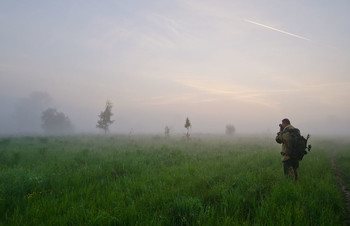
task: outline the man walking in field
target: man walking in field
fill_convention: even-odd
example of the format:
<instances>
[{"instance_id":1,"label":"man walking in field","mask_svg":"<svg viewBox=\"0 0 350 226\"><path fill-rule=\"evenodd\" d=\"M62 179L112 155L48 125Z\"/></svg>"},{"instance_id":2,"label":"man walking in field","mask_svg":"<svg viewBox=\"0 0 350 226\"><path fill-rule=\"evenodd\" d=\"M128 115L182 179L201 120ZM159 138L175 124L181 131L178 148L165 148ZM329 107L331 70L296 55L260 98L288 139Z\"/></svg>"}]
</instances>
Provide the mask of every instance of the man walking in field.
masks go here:
<instances>
[{"instance_id":1,"label":"man walking in field","mask_svg":"<svg viewBox=\"0 0 350 226\"><path fill-rule=\"evenodd\" d=\"M277 143L282 144L282 153L281 151L283 165L284 167L284 175L287 177L293 178L294 176L295 182L298 178L298 174L299 160L296 158L292 158L291 156L292 150L289 150L288 143L290 139L291 134L290 131L295 130L296 130L291 124L289 120L290 119L282 119L282 124L278 125L280 126L280 132L277 133L276 140ZM300 132L298 129L297 132L300 136Z\"/></svg>"}]
</instances>

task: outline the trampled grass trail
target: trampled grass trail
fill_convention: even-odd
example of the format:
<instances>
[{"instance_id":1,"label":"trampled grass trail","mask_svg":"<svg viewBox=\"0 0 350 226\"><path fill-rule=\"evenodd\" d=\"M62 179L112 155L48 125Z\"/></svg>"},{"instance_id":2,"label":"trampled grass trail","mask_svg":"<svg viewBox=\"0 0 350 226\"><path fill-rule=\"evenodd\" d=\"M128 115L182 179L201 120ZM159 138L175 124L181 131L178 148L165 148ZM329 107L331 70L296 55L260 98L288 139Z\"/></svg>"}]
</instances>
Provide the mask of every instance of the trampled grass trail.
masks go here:
<instances>
[{"instance_id":1,"label":"trampled grass trail","mask_svg":"<svg viewBox=\"0 0 350 226\"><path fill-rule=\"evenodd\" d=\"M332 170L330 158L330 149L337 141L330 139L319 139L312 142L313 148L300 164L300 180L296 183L284 178L280 154L280 146L274 142L274 137L194 137L188 142L181 137L172 137L168 139L158 136L114 136L31 137L13 138L1 138L0 143L0 223L6 225L179 225L342 225L346 215L342 194ZM339 152L339 167L344 170L349 164L349 152Z\"/></svg>"},{"instance_id":2,"label":"trampled grass trail","mask_svg":"<svg viewBox=\"0 0 350 226\"><path fill-rule=\"evenodd\" d=\"M349 144L344 144L341 146L336 147L332 150L331 157L332 167L335 174L338 180L338 183L340 187L343 194L345 206L346 206L347 213L345 221L347 225L350 225L350 180L349 176L350 164L349 148L350 149Z\"/></svg>"}]
</instances>

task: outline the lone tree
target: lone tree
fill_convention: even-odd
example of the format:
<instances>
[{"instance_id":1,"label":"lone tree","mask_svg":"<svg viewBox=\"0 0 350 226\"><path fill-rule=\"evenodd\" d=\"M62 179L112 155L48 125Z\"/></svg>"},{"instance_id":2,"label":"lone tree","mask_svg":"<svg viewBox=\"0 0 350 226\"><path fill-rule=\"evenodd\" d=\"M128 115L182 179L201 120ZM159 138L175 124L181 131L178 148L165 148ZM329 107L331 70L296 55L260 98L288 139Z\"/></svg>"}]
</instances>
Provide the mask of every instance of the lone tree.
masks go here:
<instances>
[{"instance_id":1,"label":"lone tree","mask_svg":"<svg viewBox=\"0 0 350 226\"><path fill-rule=\"evenodd\" d=\"M63 112L59 112L55 109L51 108L48 108L48 109L42 112L42 114L41 118L42 124L41 125L45 132L51 134L57 134L68 133L73 131L73 127L69 118Z\"/></svg>"},{"instance_id":2,"label":"lone tree","mask_svg":"<svg viewBox=\"0 0 350 226\"><path fill-rule=\"evenodd\" d=\"M190 135L191 123L188 117L187 116L186 121L184 126L187 130L187 131L186 135L189 140Z\"/></svg>"},{"instance_id":3,"label":"lone tree","mask_svg":"<svg viewBox=\"0 0 350 226\"><path fill-rule=\"evenodd\" d=\"M164 132L165 136L168 137L170 136L170 128L167 126L166 125Z\"/></svg>"},{"instance_id":4,"label":"lone tree","mask_svg":"<svg viewBox=\"0 0 350 226\"><path fill-rule=\"evenodd\" d=\"M232 136L232 134L233 136L235 132L235 128L232 124L228 124L227 126L226 124L226 132L225 130L226 135Z\"/></svg>"},{"instance_id":5,"label":"lone tree","mask_svg":"<svg viewBox=\"0 0 350 226\"><path fill-rule=\"evenodd\" d=\"M98 121L96 127L104 130L105 134L109 131L109 127L114 121L115 120L111 120L111 116L113 115L111 109L112 111L112 103L108 101L107 100L105 110L100 113L99 116L100 119Z\"/></svg>"}]
</instances>

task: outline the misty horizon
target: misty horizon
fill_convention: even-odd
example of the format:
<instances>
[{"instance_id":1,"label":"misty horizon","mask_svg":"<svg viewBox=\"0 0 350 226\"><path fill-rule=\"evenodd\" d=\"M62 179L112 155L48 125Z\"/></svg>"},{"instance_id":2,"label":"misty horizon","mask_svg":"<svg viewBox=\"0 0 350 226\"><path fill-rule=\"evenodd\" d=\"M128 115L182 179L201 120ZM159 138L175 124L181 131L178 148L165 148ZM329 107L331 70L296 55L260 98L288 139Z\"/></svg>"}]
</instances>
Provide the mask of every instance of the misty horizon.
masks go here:
<instances>
[{"instance_id":1,"label":"misty horizon","mask_svg":"<svg viewBox=\"0 0 350 226\"><path fill-rule=\"evenodd\" d=\"M220 118L205 122L192 117L181 114L168 115L156 114L153 117L149 115L145 115L141 112L139 114L132 115L121 117L121 113L115 111L115 104L113 103L112 114L112 119L116 121L110 127L109 134L164 134L164 129L167 125L170 129L170 135L185 135L186 131L184 126L186 117L190 118L192 125L191 130L193 134L225 134L225 127L230 124L236 128L235 134L275 134L278 130L278 123L281 122L276 119L274 124L269 125L265 128L260 126L261 129L250 129L246 125L253 122L248 122L237 120L236 123L232 121L226 121ZM18 100L12 103L13 107L8 102L7 111L8 109L7 121L1 121L1 127L2 129L0 135L45 135L42 125L41 116L43 111L49 108L53 108L66 114L72 122L74 128L73 132L67 134L81 134L85 133L92 134L103 134L102 130L95 127L98 119L98 115L104 108L105 103L101 102L101 108L96 110L96 112L86 112L82 115L78 112L74 112L63 107L55 107L60 104L54 104L53 98L46 92L33 92L29 97ZM303 129L306 125L297 126L302 129L302 133L310 133L318 135L348 135L345 133L324 133L317 131L318 128L311 125L307 128ZM37 107L43 100L34 100L32 96L41 96L45 103L42 103L41 109ZM21 113L24 119L16 119L16 111L25 110ZM147 127L147 123L141 123L150 119L154 126ZM258 121L254 122L259 125ZM124 112L128 112L127 108Z\"/></svg>"},{"instance_id":2,"label":"misty horizon","mask_svg":"<svg viewBox=\"0 0 350 226\"><path fill-rule=\"evenodd\" d=\"M270 3L237 1L154 1L145 3L136 1L99 3L90 0L83 3L65 1L52 3L48 2L1 2L0 9L0 78L0 135L33 134L43 134L41 113L50 107L68 116L74 128L74 133L101 133L96 124L107 100L111 101L114 122L110 127L110 133L123 134L163 134L166 126L170 127L172 134L186 134L185 124L186 116L192 121L192 134L224 134L226 125L233 124L237 134L274 134L279 130L278 125L283 118L289 118L294 126L300 129L303 134L326 135L349 135L350 107L347 101L350 97L350 56L350 37L348 8L350 3L345 1L324 3L295 1L291 2L274 1Z\"/></svg>"}]
</instances>

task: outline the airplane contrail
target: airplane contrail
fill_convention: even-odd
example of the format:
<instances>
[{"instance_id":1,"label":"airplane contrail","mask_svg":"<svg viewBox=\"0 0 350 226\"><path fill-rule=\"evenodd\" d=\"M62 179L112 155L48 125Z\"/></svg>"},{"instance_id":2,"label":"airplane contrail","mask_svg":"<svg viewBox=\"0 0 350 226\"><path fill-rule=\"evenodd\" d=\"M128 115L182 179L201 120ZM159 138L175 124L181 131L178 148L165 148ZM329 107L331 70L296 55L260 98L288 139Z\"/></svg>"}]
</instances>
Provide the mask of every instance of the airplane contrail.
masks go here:
<instances>
[{"instance_id":1,"label":"airplane contrail","mask_svg":"<svg viewBox=\"0 0 350 226\"><path fill-rule=\"evenodd\" d=\"M292 36L298 38L309 41L311 41L310 39L294 34L278 29L262 24L246 19L244 21L260 26L276 31Z\"/></svg>"}]
</instances>

